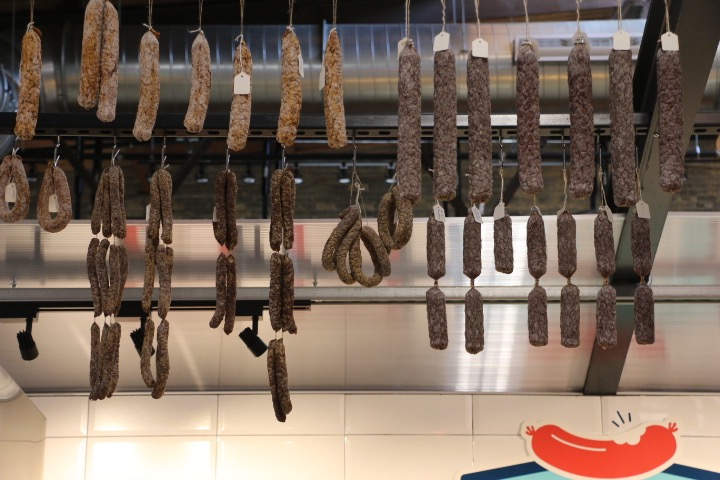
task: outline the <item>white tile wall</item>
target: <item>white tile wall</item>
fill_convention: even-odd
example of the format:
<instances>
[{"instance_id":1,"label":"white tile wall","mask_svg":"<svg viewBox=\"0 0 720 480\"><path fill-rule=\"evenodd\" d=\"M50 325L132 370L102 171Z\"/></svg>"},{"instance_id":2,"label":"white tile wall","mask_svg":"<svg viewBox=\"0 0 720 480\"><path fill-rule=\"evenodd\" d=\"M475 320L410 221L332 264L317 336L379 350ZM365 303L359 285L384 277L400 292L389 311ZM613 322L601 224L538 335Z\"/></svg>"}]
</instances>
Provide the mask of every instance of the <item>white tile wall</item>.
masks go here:
<instances>
[{"instance_id":1,"label":"white tile wall","mask_svg":"<svg viewBox=\"0 0 720 480\"><path fill-rule=\"evenodd\" d=\"M102 401L90 403L89 416L89 436L170 436L215 435L217 431L217 395L168 395L157 401L148 395L141 396L116 396Z\"/></svg>"},{"instance_id":2,"label":"white tile wall","mask_svg":"<svg viewBox=\"0 0 720 480\"><path fill-rule=\"evenodd\" d=\"M661 421L668 419L678 423L679 429L679 434L685 437L692 436L715 436L720 437L720 396L617 396L617 397L602 397L603 433L612 433L626 430L647 421ZM626 422L622 423L618 411ZM612 423L614 420L620 427ZM627 422L630 417L633 422Z\"/></svg>"},{"instance_id":3,"label":"white tile wall","mask_svg":"<svg viewBox=\"0 0 720 480\"><path fill-rule=\"evenodd\" d=\"M275 418L270 395L219 395L218 435L344 435L344 395L338 394L296 394L292 395L293 410L284 423L277 422Z\"/></svg>"},{"instance_id":4,"label":"white tile wall","mask_svg":"<svg viewBox=\"0 0 720 480\"><path fill-rule=\"evenodd\" d=\"M470 395L374 395L346 395L346 434L420 434L471 435L472 415L472 403Z\"/></svg>"},{"instance_id":5,"label":"white tile wall","mask_svg":"<svg viewBox=\"0 0 720 480\"><path fill-rule=\"evenodd\" d=\"M619 431L611 422L617 411L633 413L633 424L672 416L681 430L679 463L720 472L720 396L642 397L516 396L334 394L298 394L293 395L294 410L283 425L274 419L269 395L168 395L158 402L147 396L117 396L101 402L89 402L83 397L36 397L32 399L48 419L48 437L45 443L45 478L54 480L137 479L229 479L258 480L282 478L332 480L356 480L374 478L451 479L459 471L489 469L528 461L523 439L518 435L520 424L526 421L556 421L580 436Z\"/></svg>"},{"instance_id":6,"label":"white tile wall","mask_svg":"<svg viewBox=\"0 0 720 480\"><path fill-rule=\"evenodd\" d=\"M53 397L30 397L31 400L46 418L46 438L67 437L83 437L87 435L88 405L89 401L87 397L83 396Z\"/></svg>"},{"instance_id":7,"label":"white tile wall","mask_svg":"<svg viewBox=\"0 0 720 480\"><path fill-rule=\"evenodd\" d=\"M84 478L87 442L87 438L49 438L45 440L44 471L44 480L76 480Z\"/></svg>"},{"instance_id":8,"label":"white tile wall","mask_svg":"<svg viewBox=\"0 0 720 480\"><path fill-rule=\"evenodd\" d=\"M342 479L344 475L344 439L342 435L330 436L268 436L218 437L217 480L275 480L282 479L305 480L333 480Z\"/></svg>"},{"instance_id":9,"label":"white tile wall","mask_svg":"<svg viewBox=\"0 0 720 480\"><path fill-rule=\"evenodd\" d=\"M92 437L88 439L86 466L86 480L150 480L163 479L184 480L215 479L216 449L216 436L198 437L116 437L112 438Z\"/></svg>"},{"instance_id":10,"label":"white tile wall","mask_svg":"<svg viewBox=\"0 0 720 480\"><path fill-rule=\"evenodd\" d=\"M388 479L399 479L428 480L451 479L457 472L472 467L472 437L463 435L414 435L410 436L400 435L363 436L355 435L346 437L345 464L345 480Z\"/></svg>"},{"instance_id":11,"label":"white tile wall","mask_svg":"<svg viewBox=\"0 0 720 480\"><path fill-rule=\"evenodd\" d=\"M489 395L485 396L475 395L473 399L473 434L478 435L518 435L523 422L558 422L562 425L572 425L577 431L592 434L602 434L601 409L601 397L570 396L500 395Z\"/></svg>"}]
</instances>

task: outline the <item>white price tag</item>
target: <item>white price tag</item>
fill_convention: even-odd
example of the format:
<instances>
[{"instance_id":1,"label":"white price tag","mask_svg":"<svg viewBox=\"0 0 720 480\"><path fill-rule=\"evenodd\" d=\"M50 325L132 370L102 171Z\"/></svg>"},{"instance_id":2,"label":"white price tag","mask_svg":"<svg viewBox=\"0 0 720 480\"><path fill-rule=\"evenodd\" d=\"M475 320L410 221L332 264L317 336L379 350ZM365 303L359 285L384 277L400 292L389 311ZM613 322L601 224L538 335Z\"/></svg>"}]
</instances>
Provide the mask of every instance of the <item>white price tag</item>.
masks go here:
<instances>
[{"instance_id":1,"label":"white price tag","mask_svg":"<svg viewBox=\"0 0 720 480\"><path fill-rule=\"evenodd\" d=\"M481 38L476 38L478 39L473 40L471 46L472 57L485 58L489 58L489 44L485 40Z\"/></svg>"},{"instance_id":2,"label":"white price tag","mask_svg":"<svg viewBox=\"0 0 720 480\"><path fill-rule=\"evenodd\" d=\"M304 63L303 59L302 54L303 53L299 52L298 57L298 64L299 72L301 77L304 78Z\"/></svg>"},{"instance_id":3,"label":"white price tag","mask_svg":"<svg viewBox=\"0 0 720 480\"><path fill-rule=\"evenodd\" d=\"M631 46L630 37L630 33L623 31L617 31L613 36L613 50L619 51L623 51L630 50Z\"/></svg>"},{"instance_id":4,"label":"white price tag","mask_svg":"<svg viewBox=\"0 0 720 480\"><path fill-rule=\"evenodd\" d=\"M406 37L405 37L398 42L398 58L399 58L401 53L409 42L412 40Z\"/></svg>"},{"instance_id":5,"label":"white price tag","mask_svg":"<svg viewBox=\"0 0 720 480\"><path fill-rule=\"evenodd\" d=\"M251 87L250 76L245 73L246 72L242 72L234 77L234 95L249 95L251 92Z\"/></svg>"},{"instance_id":6,"label":"white price tag","mask_svg":"<svg viewBox=\"0 0 720 480\"><path fill-rule=\"evenodd\" d=\"M450 45L450 36L448 32L444 32L444 31L435 36L433 46L433 51L436 52L441 51L448 50Z\"/></svg>"},{"instance_id":7,"label":"white price tag","mask_svg":"<svg viewBox=\"0 0 720 480\"><path fill-rule=\"evenodd\" d=\"M217 213L217 209L215 206L213 209L212 223L216 223L218 222Z\"/></svg>"},{"instance_id":8,"label":"white price tag","mask_svg":"<svg viewBox=\"0 0 720 480\"><path fill-rule=\"evenodd\" d=\"M51 213L58 213L59 211L59 203L58 199L57 194L51 194L48 200L48 212Z\"/></svg>"},{"instance_id":9,"label":"white price tag","mask_svg":"<svg viewBox=\"0 0 720 480\"><path fill-rule=\"evenodd\" d=\"M679 39L677 35L671 32L667 32L661 36L662 50L667 51L679 51Z\"/></svg>"},{"instance_id":10,"label":"white price tag","mask_svg":"<svg viewBox=\"0 0 720 480\"><path fill-rule=\"evenodd\" d=\"M5 202L8 203L16 203L17 199L17 193L16 186L14 182L7 184L5 191Z\"/></svg>"},{"instance_id":11,"label":"white price tag","mask_svg":"<svg viewBox=\"0 0 720 480\"><path fill-rule=\"evenodd\" d=\"M504 218L505 214L505 206L504 202L500 202L496 207L493 214L494 220L500 220Z\"/></svg>"},{"instance_id":12,"label":"white price tag","mask_svg":"<svg viewBox=\"0 0 720 480\"><path fill-rule=\"evenodd\" d=\"M150 219L150 213L151 207L149 203L146 207L146 221L149 221Z\"/></svg>"},{"instance_id":13,"label":"white price tag","mask_svg":"<svg viewBox=\"0 0 720 480\"><path fill-rule=\"evenodd\" d=\"M649 219L651 218L650 209L649 205L645 202L641 200L637 202L636 207L636 212L639 218Z\"/></svg>"},{"instance_id":14,"label":"white price tag","mask_svg":"<svg viewBox=\"0 0 720 480\"><path fill-rule=\"evenodd\" d=\"M482 213L478 207L474 205L471 207L471 211L475 222L479 224L482 224Z\"/></svg>"},{"instance_id":15,"label":"white price tag","mask_svg":"<svg viewBox=\"0 0 720 480\"><path fill-rule=\"evenodd\" d=\"M325 73L324 58L321 67L319 81L319 90L323 90L325 86Z\"/></svg>"},{"instance_id":16,"label":"white price tag","mask_svg":"<svg viewBox=\"0 0 720 480\"><path fill-rule=\"evenodd\" d=\"M445 223L445 212L443 208L440 204L435 204L433 207L433 212L435 220L441 222Z\"/></svg>"}]
</instances>

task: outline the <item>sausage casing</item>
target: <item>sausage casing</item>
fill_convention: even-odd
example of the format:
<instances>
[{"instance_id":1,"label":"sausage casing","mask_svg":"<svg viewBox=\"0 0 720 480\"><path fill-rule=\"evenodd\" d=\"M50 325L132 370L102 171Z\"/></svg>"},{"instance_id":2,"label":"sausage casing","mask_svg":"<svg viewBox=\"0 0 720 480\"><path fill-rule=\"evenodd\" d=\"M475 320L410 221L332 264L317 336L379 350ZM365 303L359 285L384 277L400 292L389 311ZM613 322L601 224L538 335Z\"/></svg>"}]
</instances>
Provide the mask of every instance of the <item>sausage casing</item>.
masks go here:
<instances>
[{"instance_id":1,"label":"sausage casing","mask_svg":"<svg viewBox=\"0 0 720 480\"><path fill-rule=\"evenodd\" d=\"M22 50L20 66L20 75L16 122L14 132L16 136L23 140L29 140L34 137L38 116L40 96L40 89L42 62L41 37L38 29L31 27L26 32L22 41Z\"/></svg>"},{"instance_id":2,"label":"sausage casing","mask_svg":"<svg viewBox=\"0 0 720 480\"><path fill-rule=\"evenodd\" d=\"M281 91L281 101L276 140L282 145L286 147L294 144L297 132L302 104L302 78L300 72L299 57L301 52L299 39L292 28L288 26L282 38L281 72L282 76Z\"/></svg>"},{"instance_id":3,"label":"sausage casing","mask_svg":"<svg viewBox=\"0 0 720 480\"><path fill-rule=\"evenodd\" d=\"M203 128L210 100L211 82L211 55L209 45L204 33L200 31L193 42L191 50L192 72L192 84L189 104L184 121L184 125L188 132L194 134L199 133Z\"/></svg>"}]
</instances>

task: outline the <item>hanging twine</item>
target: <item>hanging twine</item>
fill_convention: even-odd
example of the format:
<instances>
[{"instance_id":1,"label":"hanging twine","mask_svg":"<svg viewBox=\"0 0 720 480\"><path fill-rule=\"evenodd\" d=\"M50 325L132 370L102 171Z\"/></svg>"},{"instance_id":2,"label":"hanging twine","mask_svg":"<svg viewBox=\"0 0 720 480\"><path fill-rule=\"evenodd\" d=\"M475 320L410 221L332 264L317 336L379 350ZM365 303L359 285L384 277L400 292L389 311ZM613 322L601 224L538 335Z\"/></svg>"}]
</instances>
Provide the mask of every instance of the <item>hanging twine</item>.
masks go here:
<instances>
[{"instance_id":1,"label":"hanging twine","mask_svg":"<svg viewBox=\"0 0 720 480\"><path fill-rule=\"evenodd\" d=\"M500 162L499 173L501 182L500 189L500 202L504 204L504 153L502 141L502 136L499 137L500 157Z\"/></svg>"},{"instance_id":2,"label":"hanging twine","mask_svg":"<svg viewBox=\"0 0 720 480\"><path fill-rule=\"evenodd\" d=\"M191 31L190 33L201 32L202 32L202 16L203 4L203 0L199 0L199 10L198 25L199 25L197 29Z\"/></svg>"},{"instance_id":3,"label":"hanging twine","mask_svg":"<svg viewBox=\"0 0 720 480\"><path fill-rule=\"evenodd\" d=\"M336 27L337 19L337 6L338 0L333 0L332 5L332 19L333 29L337 28Z\"/></svg>"},{"instance_id":4,"label":"hanging twine","mask_svg":"<svg viewBox=\"0 0 720 480\"><path fill-rule=\"evenodd\" d=\"M289 0L289 27L292 27L293 21L293 20L294 0Z\"/></svg>"},{"instance_id":5,"label":"hanging twine","mask_svg":"<svg viewBox=\"0 0 720 480\"><path fill-rule=\"evenodd\" d=\"M156 36L159 35L152 25L153 9L153 0L149 0L148 5L148 22L143 24L142 25L146 27L150 31L156 34Z\"/></svg>"},{"instance_id":6,"label":"hanging twine","mask_svg":"<svg viewBox=\"0 0 720 480\"><path fill-rule=\"evenodd\" d=\"M446 0L441 0L442 8L442 31L445 32L446 28Z\"/></svg>"},{"instance_id":7,"label":"hanging twine","mask_svg":"<svg viewBox=\"0 0 720 480\"><path fill-rule=\"evenodd\" d=\"M481 28L480 23L479 2L479 0L474 0L475 11L476 15L476 20L478 33L478 37L482 36L481 35L480 30Z\"/></svg>"},{"instance_id":8,"label":"hanging twine","mask_svg":"<svg viewBox=\"0 0 720 480\"><path fill-rule=\"evenodd\" d=\"M563 175L564 189L564 199L563 204L562 211L566 211L567 207L568 191L567 193L568 179L566 165L566 145L564 141L564 137L563 135L562 144L563 172L562 170ZM602 172L602 169L599 170Z\"/></svg>"},{"instance_id":9,"label":"hanging twine","mask_svg":"<svg viewBox=\"0 0 720 480\"><path fill-rule=\"evenodd\" d=\"M34 25L34 10L35 0L30 0L30 21L27 26L27 31L29 31Z\"/></svg>"},{"instance_id":10,"label":"hanging twine","mask_svg":"<svg viewBox=\"0 0 720 480\"><path fill-rule=\"evenodd\" d=\"M669 8L670 0L665 0L665 18L666 28L667 32L671 32L670 25L670 17Z\"/></svg>"},{"instance_id":11,"label":"hanging twine","mask_svg":"<svg viewBox=\"0 0 720 480\"><path fill-rule=\"evenodd\" d=\"M409 32L410 26L410 0L405 0L405 38L410 38Z\"/></svg>"},{"instance_id":12,"label":"hanging twine","mask_svg":"<svg viewBox=\"0 0 720 480\"><path fill-rule=\"evenodd\" d=\"M245 0L240 0L240 30L241 30L240 34L240 38L242 39L244 34L244 16Z\"/></svg>"},{"instance_id":13,"label":"hanging twine","mask_svg":"<svg viewBox=\"0 0 720 480\"><path fill-rule=\"evenodd\" d=\"M618 30L621 31L622 31L622 0L618 0Z\"/></svg>"},{"instance_id":14,"label":"hanging twine","mask_svg":"<svg viewBox=\"0 0 720 480\"><path fill-rule=\"evenodd\" d=\"M577 27L577 31L579 34L581 30L580 23L580 15L581 17L580 6L583 0L576 0L576 17Z\"/></svg>"},{"instance_id":15,"label":"hanging twine","mask_svg":"<svg viewBox=\"0 0 720 480\"><path fill-rule=\"evenodd\" d=\"M526 41L530 41L529 32L529 21L528 6L528 2L527 0L523 0L524 9L525 17L525 35Z\"/></svg>"}]
</instances>

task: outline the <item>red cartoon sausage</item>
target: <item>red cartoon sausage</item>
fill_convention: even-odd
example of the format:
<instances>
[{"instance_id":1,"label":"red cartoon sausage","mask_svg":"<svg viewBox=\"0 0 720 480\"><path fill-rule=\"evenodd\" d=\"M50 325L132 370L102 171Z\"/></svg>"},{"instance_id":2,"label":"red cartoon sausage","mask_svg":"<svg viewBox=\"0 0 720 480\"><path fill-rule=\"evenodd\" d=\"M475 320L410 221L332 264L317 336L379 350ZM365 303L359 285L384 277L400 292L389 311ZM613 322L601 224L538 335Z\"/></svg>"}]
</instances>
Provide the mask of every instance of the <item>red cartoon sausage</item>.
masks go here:
<instances>
[{"instance_id":1,"label":"red cartoon sausage","mask_svg":"<svg viewBox=\"0 0 720 480\"><path fill-rule=\"evenodd\" d=\"M636 427L645 429L638 442L634 444L629 443L627 432L616 437L617 441L611 436L602 440L585 438L573 435L555 425L544 425L538 428L529 425L523 432L530 443L531 450L542 464L566 473L587 478L610 479L618 479L632 477L656 471L669 465L678 448L674 434L677 430L676 423L669 423L667 427L658 424Z\"/></svg>"}]
</instances>

